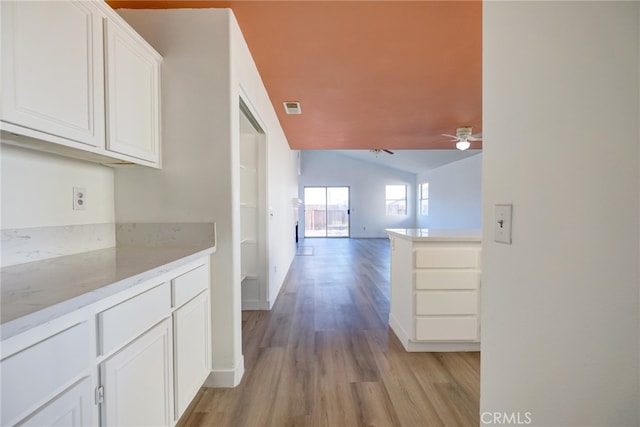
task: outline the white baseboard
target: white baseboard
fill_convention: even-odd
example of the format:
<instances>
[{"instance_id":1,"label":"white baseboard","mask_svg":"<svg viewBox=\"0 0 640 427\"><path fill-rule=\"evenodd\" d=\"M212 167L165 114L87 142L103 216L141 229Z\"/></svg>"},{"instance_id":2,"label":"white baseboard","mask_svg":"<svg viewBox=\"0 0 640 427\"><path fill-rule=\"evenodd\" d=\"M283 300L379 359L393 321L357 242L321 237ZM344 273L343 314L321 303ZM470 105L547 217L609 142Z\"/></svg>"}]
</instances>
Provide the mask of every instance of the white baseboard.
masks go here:
<instances>
[{"instance_id":1,"label":"white baseboard","mask_svg":"<svg viewBox=\"0 0 640 427\"><path fill-rule=\"evenodd\" d=\"M210 373L203 386L211 388L229 388L236 387L240 382L244 374L244 357L242 354L240 359L236 364L236 368L222 369L215 369Z\"/></svg>"},{"instance_id":2,"label":"white baseboard","mask_svg":"<svg viewBox=\"0 0 640 427\"><path fill-rule=\"evenodd\" d=\"M380 234L353 234L349 237L357 239L376 238L382 238L386 239L388 238L387 234L383 233L378 233Z\"/></svg>"},{"instance_id":3,"label":"white baseboard","mask_svg":"<svg viewBox=\"0 0 640 427\"><path fill-rule=\"evenodd\" d=\"M433 342L409 341L405 347L408 352L473 352L480 351L480 342Z\"/></svg>"},{"instance_id":4,"label":"white baseboard","mask_svg":"<svg viewBox=\"0 0 640 427\"><path fill-rule=\"evenodd\" d=\"M270 310L270 305L269 301L253 300L243 300L242 303L242 310Z\"/></svg>"}]
</instances>

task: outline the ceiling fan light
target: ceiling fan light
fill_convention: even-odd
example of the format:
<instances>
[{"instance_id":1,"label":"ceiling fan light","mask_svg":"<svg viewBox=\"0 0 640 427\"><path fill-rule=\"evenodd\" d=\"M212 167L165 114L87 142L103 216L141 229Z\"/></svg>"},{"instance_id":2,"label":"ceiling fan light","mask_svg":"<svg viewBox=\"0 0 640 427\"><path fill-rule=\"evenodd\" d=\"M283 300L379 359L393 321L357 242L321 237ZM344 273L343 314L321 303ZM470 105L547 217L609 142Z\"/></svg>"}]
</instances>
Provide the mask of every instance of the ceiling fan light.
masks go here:
<instances>
[{"instance_id":1,"label":"ceiling fan light","mask_svg":"<svg viewBox=\"0 0 640 427\"><path fill-rule=\"evenodd\" d=\"M456 143L456 148L463 151L468 149L469 147L470 149L470 142L465 139L463 140L461 140Z\"/></svg>"}]
</instances>

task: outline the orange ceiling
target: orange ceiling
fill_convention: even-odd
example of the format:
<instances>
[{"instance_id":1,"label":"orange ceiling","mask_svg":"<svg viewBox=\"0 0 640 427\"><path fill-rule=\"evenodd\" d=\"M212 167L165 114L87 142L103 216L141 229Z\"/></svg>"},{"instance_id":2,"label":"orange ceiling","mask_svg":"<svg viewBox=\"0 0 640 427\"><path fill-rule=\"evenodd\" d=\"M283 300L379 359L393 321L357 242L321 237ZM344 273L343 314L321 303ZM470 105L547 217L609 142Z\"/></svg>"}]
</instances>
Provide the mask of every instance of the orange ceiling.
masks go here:
<instances>
[{"instance_id":1,"label":"orange ceiling","mask_svg":"<svg viewBox=\"0 0 640 427\"><path fill-rule=\"evenodd\" d=\"M471 124L474 133L482 131L482 1L218 1L108 0L113 8L191 8L230 7L235 14L292 149L446 149L454 147L442 133L454 134L457 127ZM302 115L285 115L283 101L301 101ZM480 143L473 143L471 148L480 148Z\"/></svg>"}]
</instances>

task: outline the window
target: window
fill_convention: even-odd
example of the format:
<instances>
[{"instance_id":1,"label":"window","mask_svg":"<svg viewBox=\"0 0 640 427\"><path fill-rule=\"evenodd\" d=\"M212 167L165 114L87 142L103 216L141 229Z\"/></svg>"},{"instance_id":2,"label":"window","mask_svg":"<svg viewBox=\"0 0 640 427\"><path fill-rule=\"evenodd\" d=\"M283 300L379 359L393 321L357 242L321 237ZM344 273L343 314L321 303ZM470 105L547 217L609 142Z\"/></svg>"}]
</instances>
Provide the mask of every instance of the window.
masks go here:
<instances>
[{"instance_id":1,"label":"window","mask_svg":"<svg viewBox=\"0 0 640 427\"><path fill-rule=\"evenodd\" d=\"M429 182L420 184L420 215L428 216L429 206Z\"/></svg>"},{"instance_id":2,"label":"window","mask_svg":"<svg viewBox=\"0 0 640 427\"><path fill-rule=\"evenodd\" d=\"M407 200L406 193L407 195L406 185L386 185L386 215L407 215Z\"/></svg>"}]
</instances>

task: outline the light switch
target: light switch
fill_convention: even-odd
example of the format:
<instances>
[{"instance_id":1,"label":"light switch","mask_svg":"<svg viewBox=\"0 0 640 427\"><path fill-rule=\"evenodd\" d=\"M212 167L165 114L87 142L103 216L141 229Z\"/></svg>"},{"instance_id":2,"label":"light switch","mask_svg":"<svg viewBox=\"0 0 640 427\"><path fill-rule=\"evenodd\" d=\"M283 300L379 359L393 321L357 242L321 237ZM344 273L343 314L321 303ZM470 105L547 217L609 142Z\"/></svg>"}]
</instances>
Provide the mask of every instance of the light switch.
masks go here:
<instances>
[{"instance_id":1,"label":"light switch","mask_svg":"<svg viewBox=\"0 0 640 427\"><path fill-rule=\"evenodd\" d=\"M512 243L512 212L513 208L511 204L496 204L495 207L494 241L501 243L510 244Z\"/></svg>"}]
</instances>

